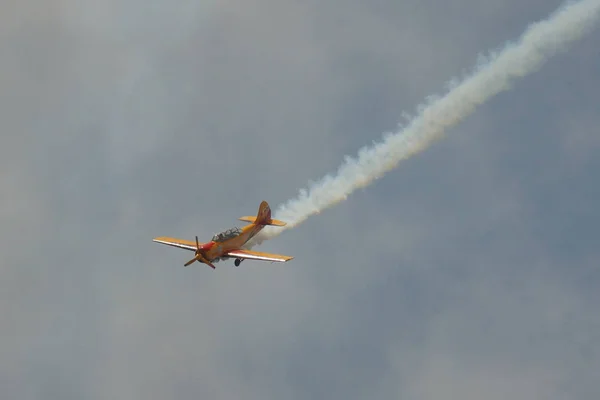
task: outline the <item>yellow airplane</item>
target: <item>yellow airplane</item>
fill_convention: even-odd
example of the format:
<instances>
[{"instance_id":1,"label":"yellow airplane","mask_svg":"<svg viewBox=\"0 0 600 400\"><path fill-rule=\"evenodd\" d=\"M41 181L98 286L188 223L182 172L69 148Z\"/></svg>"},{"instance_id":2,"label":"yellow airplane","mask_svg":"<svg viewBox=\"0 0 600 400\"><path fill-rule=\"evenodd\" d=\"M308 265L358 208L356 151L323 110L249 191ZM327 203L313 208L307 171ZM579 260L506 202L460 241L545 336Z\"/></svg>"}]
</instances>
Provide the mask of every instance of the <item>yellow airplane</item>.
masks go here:
<instances>
[{"instance_id":1,"label":"yellow airplane","mask_svg":"<svg viewBox=\"0 0 600 400\"><path fill-rule=\"evenodd\" d=\"M167 237L158 237L153 239L153 241L159 243L192 251L195 251L195 257L183 265L188 266L197 261L208 265L214 269L217 267L212 263L227 259L235 258L235 267L239 266L242 261L246 259L276 262L285 262L294 258L289 256L259 252L243 249L242 246L246 243L267 225L280 226L286 226L285 222L271 218L271 211L270 207L266 201L262 201L259 207L257 217L246 216L239 218L239 220L251 223L241 229L236 227L220 233L213 236L212 240L207 243L199 243L197 235L195 242L186 240Z\"/></svg>"}]
</instances>

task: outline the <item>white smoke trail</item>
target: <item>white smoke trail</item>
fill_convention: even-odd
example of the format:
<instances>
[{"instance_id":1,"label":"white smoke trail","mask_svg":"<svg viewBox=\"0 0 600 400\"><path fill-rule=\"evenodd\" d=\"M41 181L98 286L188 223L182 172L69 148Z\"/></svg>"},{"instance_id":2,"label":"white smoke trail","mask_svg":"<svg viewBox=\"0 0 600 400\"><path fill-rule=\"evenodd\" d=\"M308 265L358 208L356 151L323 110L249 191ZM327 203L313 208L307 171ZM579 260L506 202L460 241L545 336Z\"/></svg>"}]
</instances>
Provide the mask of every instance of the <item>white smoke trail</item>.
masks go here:
<instances>
[{"instance_id":1,"label":"white smoke trail","mask_svg":"<svg viewBox=\"0 0 600 400\"><path fill-rule=\"evenodd\" d=\"M397 166L399 162L425 149L442 135L445 129L459 123L473 112L476 107L502 91L508 90L512 81L535 71L550 57L587 33L593 26L600 14L600 0L584 0L565 4L553 13L548 19L531 24L516 43L508 43L500 52L492 52L488 57L480 56L473 72L460 81L455 79L449 82L447 94L443 97L431 96L417 109L418 114L411 119L406 117L408 124L395 133L385 133L382 141L359 150L357 158L346 157L335 176L328 175L306 189L301 190L298 197L279 207L273 218L289 222L285 228L267 227L249 243L250 247L279 235L283 230L295 227L311 216L344 200L355 190L366 186Z\"/></svg>"}]
</instances>

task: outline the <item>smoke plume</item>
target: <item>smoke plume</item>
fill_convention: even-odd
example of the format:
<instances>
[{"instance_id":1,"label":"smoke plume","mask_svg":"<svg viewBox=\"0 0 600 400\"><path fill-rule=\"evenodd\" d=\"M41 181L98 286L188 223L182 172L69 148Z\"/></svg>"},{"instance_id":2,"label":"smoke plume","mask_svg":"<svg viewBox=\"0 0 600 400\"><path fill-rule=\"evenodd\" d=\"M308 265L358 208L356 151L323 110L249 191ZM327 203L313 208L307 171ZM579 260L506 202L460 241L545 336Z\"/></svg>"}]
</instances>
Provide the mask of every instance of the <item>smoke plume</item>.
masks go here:
<instances>
[{"instance_id":1,"label":"smoke plume","mask_svg":"<svg viewBox=\"0 0 600 400\"><path fill-rule=\"evenodd\" d=\"M347 156L335 175L328 175L306 189L301 190L297 197L280 206L273 216L288 223L284 228L267 227L249 243L250 248L280 234L286 229L296 227L310 216L318 213L344 200L355 190L367 186L397 166L399 162L424 150L436 140L441 138L446 129L457 124L475 111L476 107L501 92L509 89L513 81L536 71L552 56L565 49L567 45L583 36L593 27L600 14L600 0L583 0L567 3L554 12L548 19L531 24L516 43L507 43L501 50L480 56L473 71L461 80L453 79L447 85L448 92L443 96L431 96L417 108L417 116L404 115L405 124L400 124L397 132L384 134L382 140L360 149L356 158Z\"/></svg>"}]
</instances>

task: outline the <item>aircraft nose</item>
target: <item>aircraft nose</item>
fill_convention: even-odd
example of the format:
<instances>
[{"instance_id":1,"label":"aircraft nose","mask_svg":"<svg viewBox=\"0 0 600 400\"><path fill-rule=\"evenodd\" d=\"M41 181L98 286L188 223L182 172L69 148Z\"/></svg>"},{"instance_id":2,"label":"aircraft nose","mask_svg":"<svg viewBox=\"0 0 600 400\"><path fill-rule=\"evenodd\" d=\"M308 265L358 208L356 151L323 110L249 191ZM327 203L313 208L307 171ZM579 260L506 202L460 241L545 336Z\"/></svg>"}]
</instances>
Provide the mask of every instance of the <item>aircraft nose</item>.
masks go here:
<instances>
[{"instance_id":1,"label":"aircraft nose","mask_svg":"<svg viewBox=\"0 0 600 400\"><path fill-rule=\"evenodd\" d=\"M205 250L209 250L214 246L215 242L211 241L211 242L206 243L201 246L201 249Z\"/></svg>"}]
</instances>

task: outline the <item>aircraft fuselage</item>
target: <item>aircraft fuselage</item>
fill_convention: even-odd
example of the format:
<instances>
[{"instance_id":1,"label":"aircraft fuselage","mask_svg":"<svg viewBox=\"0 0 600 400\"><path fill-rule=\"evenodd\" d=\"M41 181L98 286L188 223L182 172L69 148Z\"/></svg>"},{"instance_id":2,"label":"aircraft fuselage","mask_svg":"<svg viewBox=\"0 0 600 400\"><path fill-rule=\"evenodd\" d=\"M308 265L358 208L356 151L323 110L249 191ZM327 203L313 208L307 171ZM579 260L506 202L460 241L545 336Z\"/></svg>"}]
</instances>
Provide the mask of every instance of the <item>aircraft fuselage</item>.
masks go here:
<instances>
[{"instance_id":1,"label":"aircraft fuselage","mask_svg":"<svg viewBox=\"0 0 600 400\"><path fill-rule=\"evenodd\" d=\"M202 246L203 250L205 250L205 257L210 261L219 258L224 254L232 250L240 249L244 245L253 237L263 229L264 225L251 224L243 227L241 233L234 237L221 242L215 241L209 242Z\"/></svg>"}]
</instances>

